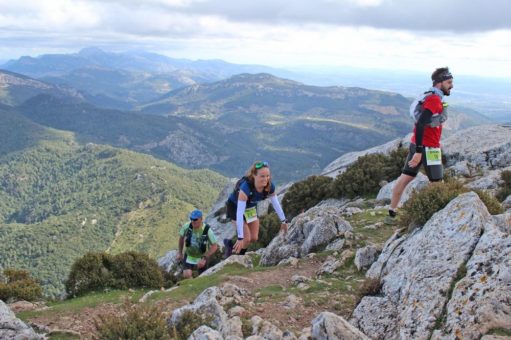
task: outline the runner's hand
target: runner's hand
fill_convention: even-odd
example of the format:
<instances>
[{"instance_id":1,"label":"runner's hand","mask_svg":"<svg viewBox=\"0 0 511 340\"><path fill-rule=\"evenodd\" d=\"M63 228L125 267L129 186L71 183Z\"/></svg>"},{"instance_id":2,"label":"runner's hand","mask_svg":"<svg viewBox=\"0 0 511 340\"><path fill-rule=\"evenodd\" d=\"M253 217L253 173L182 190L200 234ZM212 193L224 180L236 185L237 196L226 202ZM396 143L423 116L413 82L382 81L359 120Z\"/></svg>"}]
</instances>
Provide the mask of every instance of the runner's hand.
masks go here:
<instances>
[{"instance_id":1,"label":"runner's hand","mask_svg":"<svg viewBox=\"0 0 511 340\"><path fill-rule=\"evenodd\" d=\"M417 167L420 163L422 159L422 153L415 153L412 158L408 163L408 165L412 168L413 168Z\"/></svg>"},{"instance_id":2,"label":"runner's hand","mask_svg":"<svg viewBox=\"0 0 511 340\"><path fill-rule=\"evenodd\" d=\"M201 269L205 267L206 263L206 259L202 258L198 263L198 268Z\"/></svg>"},{"instance_id":3,"label":"runner's hand","mask_svg":"<svg viewBox=\"0 0 511 340\"><path fill-rule=\"evenodd\" d=\"M282 223L281 225L280 232L284 235L282 236L286 236L288 231L288 227L287 223Z\"/></svg>"},{"instance_id":4,"label":"runner's hand","mask_svg":"<svg viewBox=\"0 0 511 340\"><path fill-rule=\"evenodd\" d=\"M233 247L233 252L237 254L241 253L240 252L243 248L243 240L237 240Z\"/></svg>"},{"instance_id":5,"label":"runner's hand","mask_svg":"<svg viewBox=\"0 0 511 340\"><path fill-rule=\"evenodd\" d=\"M183 255L180 253L179 253L176 258L177 262L181 262L183 259Z\"/></svg>"}]
</instances>

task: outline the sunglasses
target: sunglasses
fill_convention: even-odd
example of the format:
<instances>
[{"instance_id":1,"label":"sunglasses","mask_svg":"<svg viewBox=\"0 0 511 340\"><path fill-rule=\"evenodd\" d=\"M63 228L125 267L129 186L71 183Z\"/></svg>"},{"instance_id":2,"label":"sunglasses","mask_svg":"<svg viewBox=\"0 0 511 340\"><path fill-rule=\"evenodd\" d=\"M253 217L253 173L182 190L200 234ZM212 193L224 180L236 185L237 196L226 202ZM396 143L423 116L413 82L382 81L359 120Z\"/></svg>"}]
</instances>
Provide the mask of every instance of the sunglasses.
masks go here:
<instances>
[{"instance_id":1,"label":"sunglasses","mask_svg":"<svg viewBox=\"0 0 511 340\"><path fill-rule=\"evenodd\" d=\"M195 221L193 222L200 220L197 218L195 219L191 219L191 221Z\"/></svg>"},{"instance_id":2,"label":"sunglasses","mask_svg":"<svg viewBox=\"0 0 511 340\"><path fill-rule=\"evenodd\" d=\"M269 163L267 162L259 162L255 164L255 168L258 169L260 169L264 167L269 167Z\"/></svg>"}]
</instances>

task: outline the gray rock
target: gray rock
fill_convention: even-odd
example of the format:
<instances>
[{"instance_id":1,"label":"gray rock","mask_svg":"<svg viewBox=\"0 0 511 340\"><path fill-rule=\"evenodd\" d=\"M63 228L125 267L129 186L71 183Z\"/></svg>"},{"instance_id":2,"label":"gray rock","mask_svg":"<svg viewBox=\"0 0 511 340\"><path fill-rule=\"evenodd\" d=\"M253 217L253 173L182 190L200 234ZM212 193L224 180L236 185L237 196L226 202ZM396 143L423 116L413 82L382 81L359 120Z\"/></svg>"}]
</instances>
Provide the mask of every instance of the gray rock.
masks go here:
<instances>
[{"instance_id":1,"label":"gray rock","mask_svg":"<svg viewBox=\"0 0 511 340\"><path fill-rule=\"evenodd\" d=\"M364 268L368 268L371 265L377 260L378 254L378 249L374 245L370 245L363 248L358 249L356 253L354 262L356 266L359 271Z\"/></svg>"},{"instance_id":2,"label":"gray rock","mask_svg":"<svg viewBox=\"0 0 511 340\"><path fill-rule=\"evenodd\" d=\"M167 253L167 254L157 260L159 266L165 269L168 273L172 273L176 271L178 268L179 262L177 261L178 251L179 250L172 250L168 252Z\"/></svg>"},{"instance_id":3,"label":"gray rock","mask_svg":"<svg viewBox=\"0 0 511 340\"><path fill-rule=\"evenodd\" d=\"M167 321L169 328L178 327L183 317L186 312L191 312L200 317L211 320L210 325L224 336L232 330L236 321L229 319L222 306L233 303L240 303L248 293L247 291L232 284L227 283L222 287L210 287L205 290L195 299L193 303L174 310L171 316Z\"/></svg>"},{"instance_id":4,"label":"gray rock","mask_svg":"<svg viewBox=\"0 0 511 340\"><path fill-rule=\"evenodd\" d=\"M280 266L285 266L289 265L294 267L298 265L299 261L298 259L294 257L289 257L291 258L284 259L277 264Z\"/></svg>"},{"instance_id":5,"label":"gray rock","mask_svg":"<svg viewBox=\"0 0 511 340\"><path fill-rule=\"evenodd\" d=\"M496 189L500 187L502 181L501 176L502 171L507 170L511 170L511 166L503 169L489 170L485 170L483 175L473 181L466 184L465 186L471 189L489 190Z\"/></svg>"},{"instance_id":6,"label":"gray rock","mask_svg":"<svg viewBox=\"0 0 511 340\"><path fill-rule=\"evenodd\" d=\"M332 256L328 256L324 263L322 265L315 274L318 276L326 274L331 274L334 272L343 265L343 261L339 260Z\"/></svg>"},{"instance_id":7,"label":"gray rock","mask_svg":"<svg viewBox=\"0 0 511 340\"><path fill-rule=\"evenodd\" d=\"M28 326L22 321L15 316L15 315L4 302L0 299L0 339L27 340L35 340L44 339L44 336L36 334L32 328Z\"/></svg>"},{"instance_id":8,"label":"gray rock","mask_svg":"<svg viewBox=\"0 0 511 340\"><path fill-rule=\"evenodd\" d=\"M241 317L235 316L227 320L225 324L222 325L222 335L227 339L243 339L242 322L240 318Z\"/></svg>"},{"instance_id":9,"label":"gray rock","mask_svg":"<svg viewBox=\"0 0 511 340\"><path fill-rule=\"evenodd\" d=\"M375 339L408 339L412 338L426 339L431 335L436 320L442 313L443 307L446 302L446 293L460 266L470 258L471 254L479 239L484 227L492 218L476 193L467 193L459 196L448 204L444 209L434 215L421 229L417 229L410 235L406 237L393 236L386 245L381 255L368 272L366 276L379 278L382 283L382 296L364 297L353 313L351 323L360 329L368 336Z\"/></svg>"},{"instance_id":10,"label":"gray rock","mask_svg":"<svg viewBox=\"0 0 511 340\"><path fill-rule=\"evenodd\" d=\"M207 326L203 325L193 332L188 339L189 340L222 340L224 339L221 333Z\"/></svg>"},{"instance_id":11,"label":"gray rock","mask_svg":"<svg viewBox=\"0 0 511 340\"><path fill-rule=\"evenodd\" d=\"M245 308L244 308L240 306L234 306L236 307L232 307L228 312L228 315L231 317L237 316L240 317L246 312Z\"/></svg>"},{"instance_id":12,"label":"gray rock","mask_svg":"<svg viewBox=\"0 0 511 340\"><path fill-rule=\"evenodd\" d=\"M462 162L458 162L449 168L449 170L451 170L455 176L470 177L474 176L473 170L474 172L474 167L467 161L460 161Z\"/></svg>"},{"instance_id":13,"label":"gray rock","mask_svg":"<svg viewBox=\"0 0 511 340\"><path fill-rule=\"evenodd\" d=\"M426 187L429 183L428 177L419 172L416 178L407 186L402 195L398 206L402 206L405 202L409 200L412 195L414 191L418 191ZM377 196L377 200L390 200L392 196L392 192L397 180L394 180L386 185L382 188L380 190Z\"/></svg>"},{"instance_id":14,"label":"gray rock","mask_svg":"<svg viewBox=\"0 0 511 340\"><path fill-rule=\"evenodd\" d=\"M280 234L274 238L263 254L260 263L263 265L274 265L287 258L294 257L302 257L314 251L318 248L327 245L334 239L345 234L352 231L351 225L341 217L341 209L337 207L320 206L316 206L299 215L292 220L287 237Z\"/></svg>"},{"instance_id":15,"label":"gray rock","mask_svg":"<svg viewBox=\"0 0 511 340\"><path fill-rule=\"evenodd\" d=\"M303 303L303 300L295 295L293 294L291 294L287 296L286 299L283 304L283 307L287 309L295 309L295 308Z\"/></svg>"},{"instance_id":16,"label":"gray rock","mask_svg":"<svg viewBox=\"0 0 511 340\"><path fill-rule=\"evenodd\" d=\"M321 312L312 322L312 339L351 340L369 340L368 337L349 323L343 318L335 314L328 312Z\"/></svg>"},{"instance_id":17,"label":"gray rock","mask_svg":"<svg viewBox=\"0 0 511 340\"><path fill-rule=\"evenodd\" d=\"M235 264L239 264L246 268L252 268L253 266L252 257L248 255L233 255L228 258L222 261L216 265L210 268L203 272L200 276L208 276L213 274L219 271L225 267L226 265Z\"/></svg>"},{"instance_id":18,"label":"gray rock","mask_svg":"<svg viewBox=\"0 0 511 340\"><path fill-rule=\"evenodd\" d=\"M465 277L457 283L447 306L447 320L441 331L435 332L434 339L449 338L478 339L492 329L503 328L505 329L511 327L511 213L496 217L485 225L485 230L478 243L471 258L466 265L467 273Z\"/></svg>"},{"instance_id":19,"label":"gray rock","mask_svg":"<svg viewBox=\"0 0 511 340\"><path fill-rule=\"evenodd\" d=\"M345 243L345 239L341 238L339 238L330 243L326 248L327 251L339 251L343 249Z\"/></svg>"},{"instance_id":20,"label":"gray rock","mask_svg":"<svg viewBox=\"0 0 511 340\"><path fill-rule=\"evenodd\" d=\"M284 332L277 327L271 323L267 321L256 315L257 316L253 316L251 320L253 328L252 334L256 336L262 337L264 339L296 339L293 334L288 333L286 337Z\"/></svg>"},{"instance_id":21,"label":"gray rock","mask_svg":"<svg viewBox=\"0 0 511 340\"><path fill-rule=\"evenodd\" d=\"M234 189L237 179L232 177L223 189L218 196L218 197L210 211L207 215L204 221L210 225L216 236L219 241L219 244L223 247L222 240L228 238L233 238L235 231L235 229L231 221L227 219L225 209L225 205L228 197Z\"/></svg>"},{"instance_id":22,"label":"gray rock","mask_svg":"<svg viewBox=\"0 0 511 340\"><path fill-rule=\"evenodd\" d=\"M476 166L487 168L502 168L511 165L511 127L498 125L485 125L469 128L455 133L443 141L443 152L446 158L446 166L448 167L465 160Z\"/></svg>"},{"instance_id":23,"label":"gray rock","mask_svg":"<svg viewBox=\"0 0 511 340\"><path fill-rule=\"evenodd\" d=\"M308 277L299 275L293 275L291 279L292 284L296 286L301 283L308 283L312 281L312 279Z\"/></svg>"}]
</instances>

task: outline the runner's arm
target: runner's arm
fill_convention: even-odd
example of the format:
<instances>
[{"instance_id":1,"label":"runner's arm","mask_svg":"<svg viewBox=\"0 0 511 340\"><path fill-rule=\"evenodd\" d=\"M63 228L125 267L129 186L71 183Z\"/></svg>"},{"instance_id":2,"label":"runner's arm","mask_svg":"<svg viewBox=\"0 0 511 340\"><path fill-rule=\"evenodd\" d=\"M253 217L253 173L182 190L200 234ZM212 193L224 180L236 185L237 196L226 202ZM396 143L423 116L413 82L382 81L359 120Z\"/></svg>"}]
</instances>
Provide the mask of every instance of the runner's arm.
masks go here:
<instances>
[{"instance_id":1,"label":"runner's arm","mask_svg":"<svg viewBox=\"0 0 511 340\"><path fill-rule=\"evenodd\" d=\"M247 201L245 201L238 199L236 216L237 234L238 240L243 240L244 234L244 227L243 229L244 223L244 218L243 218L246 207Z\"/></svg>"},{"instance_id":2,"label":"runner's arm","mask_svg":"<svg viewBox=\"0 0 511 340\"><path fill-rule=\"evenodd\" d=\"M426 125L430 122L433 115L433 114L429 109L425 109L421 114L418 121L416 125L416 145L420 147L424 146L423 145L423 140L424 132Z\"/></svg>"},{"instance_id":3,"label":"runner's arm","mask_svg":"<svg viewBox=\"0 0 511 340\"><path fill-rule=\"evenodd\" d=\"M272 204L281 222L285 222L286 220L286 218L282 208L279 202L278 198L276 194L275 194L270 197L271 201Z\"/></svg>"}]
</instances>

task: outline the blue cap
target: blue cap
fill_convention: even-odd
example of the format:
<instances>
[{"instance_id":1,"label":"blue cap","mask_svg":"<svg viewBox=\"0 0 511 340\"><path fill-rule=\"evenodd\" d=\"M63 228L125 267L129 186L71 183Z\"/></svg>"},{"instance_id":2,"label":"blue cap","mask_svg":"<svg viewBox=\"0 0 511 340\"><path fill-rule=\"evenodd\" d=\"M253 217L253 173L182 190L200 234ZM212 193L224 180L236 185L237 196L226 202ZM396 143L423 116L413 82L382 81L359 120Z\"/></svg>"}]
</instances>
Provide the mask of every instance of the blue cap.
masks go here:
<instances>
[{"instance_id":1,"label":"blue cap","mask_svg":"<svg viewBox=\"0 0 511 340\"><path fill-rule=\"evenodd\" d=\"M199 210L197 209L193 211L190 214L190 218L191 220L196 219L198 219L202 217L202 212Z\"/></svg>"}]
</instances>

